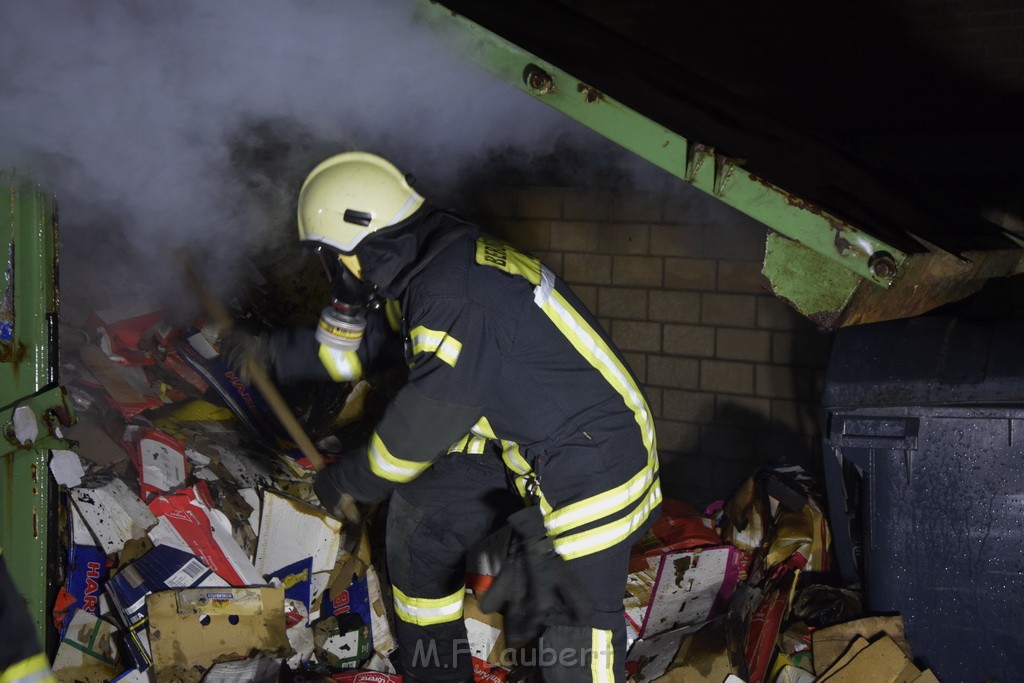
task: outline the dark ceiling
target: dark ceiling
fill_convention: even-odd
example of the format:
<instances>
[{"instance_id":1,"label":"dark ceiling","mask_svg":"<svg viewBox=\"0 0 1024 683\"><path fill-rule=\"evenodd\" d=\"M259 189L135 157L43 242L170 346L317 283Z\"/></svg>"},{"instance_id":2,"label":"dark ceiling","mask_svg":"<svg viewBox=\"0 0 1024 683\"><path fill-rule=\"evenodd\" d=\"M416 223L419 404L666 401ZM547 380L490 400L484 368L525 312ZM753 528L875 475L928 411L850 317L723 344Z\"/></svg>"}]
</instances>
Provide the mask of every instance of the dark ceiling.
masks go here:
<instances>
[{"instance_id":1,"label":"dark ceiling","mask_svg":"<svg viewBox=\"0 0 1024 683\"><path fill-rule=\"evenodd\" d=\"M747 167L776 185L814 202L902 248L919 249L913 234L952 252L1010 246L995 223L1011 229L1024 224L1024 3L1007 0L867 0L853 4L794 1L783 3L687 3L646 0L524 0L514 3L474 0L443 0L442 4L541 57L689 139L711 145L723 153L746 160Z\"/></svg>"}]
</instances>

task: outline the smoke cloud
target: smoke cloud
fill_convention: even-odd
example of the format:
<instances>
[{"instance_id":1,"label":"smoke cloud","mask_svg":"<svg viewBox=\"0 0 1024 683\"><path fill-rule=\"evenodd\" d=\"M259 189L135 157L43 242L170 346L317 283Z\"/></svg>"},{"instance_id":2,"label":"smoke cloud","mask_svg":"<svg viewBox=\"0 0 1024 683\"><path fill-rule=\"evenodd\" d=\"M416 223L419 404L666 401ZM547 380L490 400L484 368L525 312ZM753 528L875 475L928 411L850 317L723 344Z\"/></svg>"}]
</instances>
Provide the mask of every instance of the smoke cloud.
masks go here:
<instances>
[{"instance_id":1,"label":"smoke cloud","mask_svg":"<svg viewBox=\"0 0 1024 683\"><path fill-rule=\"evenodd\" d=\"M293 240L294 199L303 176L323 157L347 149L368 149L385 155L417 176L425 194L442 194L502 150L513 150L522 158L547 154L558 147L611 145L601 138L485 72L445 44L440 33L417 21L415 0L238 0L161 2L44 0L0 3L0 61L0 167L29 175L56 194L60 208L61 278L65 301L89 292L95 305L152 289L180 301L180 269L173 256L180 246L205 256L201 267L219 291L229 288L239 258Z\"/></svg>"}]
</instances>

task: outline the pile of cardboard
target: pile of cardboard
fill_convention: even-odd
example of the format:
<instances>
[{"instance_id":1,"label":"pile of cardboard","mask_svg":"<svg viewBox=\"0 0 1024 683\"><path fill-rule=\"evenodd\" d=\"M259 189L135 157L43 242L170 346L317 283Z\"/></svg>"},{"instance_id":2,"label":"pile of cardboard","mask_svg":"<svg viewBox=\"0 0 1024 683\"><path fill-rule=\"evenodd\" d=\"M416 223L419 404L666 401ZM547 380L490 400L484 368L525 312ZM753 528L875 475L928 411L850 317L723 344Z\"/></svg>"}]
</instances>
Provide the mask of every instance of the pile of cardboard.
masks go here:
<instances>
[{"instance_id":1,"label":"pile of cardboard","mask_svg":"<svg viewBox=\"0 0 1024 683\"><path fill-rule=\"evenodd\" d=\"M755 473L727 500L711 506L701 514L681 502L668 501L650 536L635 547L625 604L631 644L627 665L632 683L664 682L684 683L794 683L871 681L881 683L928 683L936 680L932 672L917 669L899 617L863 617L860 594L852 587L836 585L829 566L830 535L812 480L801 468L767 466Z\"/></svg>"},{"instance_id":2,"label":"pile of cardboard","mask_svg":"<svg viewBox=\"0 0 1024 683\"><path fill-rule=\"evenodd\" d=\"M159 310L145 306L97 312L65 337L63 380L79 421L63 435L77 443L76 451L55 452L50 469L61 488L62 559L53 622L62 639L53 665L61 681L402 681L394 666L393 614L382 549L384 505L361 526L346 525L321 509L312 488L313 470L260 399L219 357L219 331L206 324L170 327ZM668 498L654 528L633 550L624 604L629 648L627 666L631 681L784 683L880 681L928 683L935 677L916 668L899 619L863 619L858 593L829 580L829 532L812 480L799 468L764 467L727 499L701 512ZM509 681L516 659L505 646L501 615L481 613L478 599L500 567L509 539L507 530L488 539L471 557L464 614L477 681ZM308 431L327 458L347 440L366 439L363 404L372 391L361 384L317 391L316 397L290 397Z\"/></svg>"},{"instance_id":3,"label":"pile of cardboard","mask_svg":"<svg viewBox=\"0 0 1024 683\"><path fill-rule=\"evenodd\" d=\"M77 422L63 435L77 443L76 451L55 452L50 471L61 486L62 583L52 615L61 640L52 668L59 681L160 680L277 680L283 671L303 672L308 681L370 668L384 675L394 673L389 657L394 650L386 586L371 559L368 527L348 528L320 508L312 488L312 470L260 399L218 356L218 331L207 326L171 328L158 310L146 306L95 312L79 330L65 330L63 382L74 404ZM360 392L348 387L332 402L340 407L319 430L325 452L359 412Z\"/></svg>"}]
</instances>

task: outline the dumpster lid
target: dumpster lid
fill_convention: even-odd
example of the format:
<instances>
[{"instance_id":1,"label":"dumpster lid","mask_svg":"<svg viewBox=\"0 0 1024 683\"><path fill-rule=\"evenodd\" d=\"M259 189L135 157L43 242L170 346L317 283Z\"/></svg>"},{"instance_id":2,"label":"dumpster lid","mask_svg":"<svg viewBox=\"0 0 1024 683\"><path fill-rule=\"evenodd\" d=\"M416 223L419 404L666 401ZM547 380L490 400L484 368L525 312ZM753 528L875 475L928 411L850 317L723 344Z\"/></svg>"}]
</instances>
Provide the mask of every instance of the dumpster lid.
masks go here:
<instances>
[{"instance_id":1,"label":"dumpster lid","mask_svg":"<svg viewBox=\"0 0 1024 683\"><path fill-rule=\"evenodd\" d=\"M1024 320L986 320L941 316L924 316L915 318L844 328L835 335L826 375L822 404L825 408L871 406L1006 403L1021 403L1024 384L1024 355L1020 351L1020 340L1024 334Z\"/></svg>"}]
</instances>

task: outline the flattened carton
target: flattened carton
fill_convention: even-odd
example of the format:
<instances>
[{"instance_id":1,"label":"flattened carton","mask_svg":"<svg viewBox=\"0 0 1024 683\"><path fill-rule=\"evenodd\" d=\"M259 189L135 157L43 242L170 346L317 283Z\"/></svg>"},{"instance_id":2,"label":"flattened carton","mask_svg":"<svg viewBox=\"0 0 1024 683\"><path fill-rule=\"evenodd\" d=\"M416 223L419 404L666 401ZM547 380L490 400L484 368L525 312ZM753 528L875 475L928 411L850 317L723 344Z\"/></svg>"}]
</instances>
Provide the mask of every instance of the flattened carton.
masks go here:
<instances>
[{"instance_id":1,"label":"flattened carton","mask_svg":"<svg viewBox=\"0 0 1024 683\"><path fill-rule=\"evenodd\" d=\"M226 586L225 582L218 577L195 556L170 546L156 546L144 555L125 567L107 583L106 589L124 624L131 626L146 618L145 599L150 593L171 589L201 586Z\"/></svg>"},{"instance_id":2,"label":"flattened carton","mask_svg":"<svg viewBox=\"0 0 1024 683\"><path fill-rule=\"evenodd\" d=\"M214 663L248 658L257 652L272 656L286 656L290 649L285 629L284 588L194 588L153 593L146 597L154 672L158 680L198 682Z\"/></svg>"},{"instance_id":3,"label":"flattened carton","mask_svg":"<svg viewBox=\"0 0 1024 683\"><path fill-rule=\"evenodd\" d=\"M643 638L679 628L697 626L706 622L724 609L746 570L748 556L733 546L720 546L647 558L648 569L631 575L625 607L627 621L639 638Z\"/></svg>"}]
</instances>

